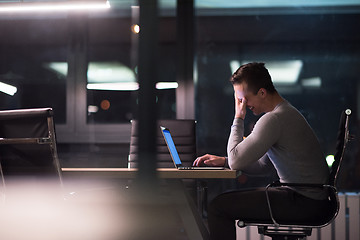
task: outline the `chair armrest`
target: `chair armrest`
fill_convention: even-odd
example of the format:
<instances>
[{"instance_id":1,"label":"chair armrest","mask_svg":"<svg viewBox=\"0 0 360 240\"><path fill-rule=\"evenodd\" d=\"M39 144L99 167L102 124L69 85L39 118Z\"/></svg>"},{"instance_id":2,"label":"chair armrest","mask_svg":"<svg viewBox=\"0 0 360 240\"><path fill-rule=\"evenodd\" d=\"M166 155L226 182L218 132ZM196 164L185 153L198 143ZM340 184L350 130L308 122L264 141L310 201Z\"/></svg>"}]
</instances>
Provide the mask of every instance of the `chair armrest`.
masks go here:
<instances>
[{"instance_id":1,"label":"chair armrest","mask_svg":"<svg viewBox=\"0 0 360 240\"><path fill-rule=\"evenodd\" d=\"M50 144L52 143L50 138L49 138L43 137L45 138L0 138L0 145L9 144Z\"/></svg>"}]
</instances>

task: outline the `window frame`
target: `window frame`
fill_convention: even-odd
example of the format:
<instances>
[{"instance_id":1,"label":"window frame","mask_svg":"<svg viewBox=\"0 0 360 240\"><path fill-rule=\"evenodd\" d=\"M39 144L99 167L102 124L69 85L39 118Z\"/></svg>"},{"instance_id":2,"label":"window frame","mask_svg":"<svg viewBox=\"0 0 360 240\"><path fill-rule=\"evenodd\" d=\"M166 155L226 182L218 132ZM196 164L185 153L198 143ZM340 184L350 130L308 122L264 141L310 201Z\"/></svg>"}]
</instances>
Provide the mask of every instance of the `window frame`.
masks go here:
<instances>
[{"instance_id":1,"label":"window frame","mask_svg":"<svg viewBox=\"0 0 360 240\"><path fill-rule=\"evenodd\" d=\"M88 52L88 20L87 16L79 17L69 16L69 35L70 39L68 49L68 57L67 61L68 65L68 72L66 90L67 99L66 102L66 124L58 124L56 127L57 141L60 143L129 143L130 139L131 123L107 124L91 124L87 123L87 92L86 88L87 80Z\"/></svg>"}]
</instances>

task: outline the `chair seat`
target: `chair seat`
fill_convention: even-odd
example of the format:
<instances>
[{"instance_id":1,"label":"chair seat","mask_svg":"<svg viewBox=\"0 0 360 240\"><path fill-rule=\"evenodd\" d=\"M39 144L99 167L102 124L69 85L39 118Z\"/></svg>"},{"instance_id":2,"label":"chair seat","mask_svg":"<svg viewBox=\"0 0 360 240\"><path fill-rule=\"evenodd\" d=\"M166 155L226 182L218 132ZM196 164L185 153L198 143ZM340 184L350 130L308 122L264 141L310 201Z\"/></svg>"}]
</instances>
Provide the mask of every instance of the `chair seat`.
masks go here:
<instances>
[{"instance_id":1,"label":"chair seat","mask_svg":"<svg viewBox=\"0 0 360 240\"><path fill-rule=\"evenodd\" d=\"M297 226L316 227L320 227L325 225L333 218L333 214L331 217L329 213L329 216L323 217L320 219L311 219L301 221L297 221L281 220L277 219L277 223L278 223L282 226ZM242 228L243 227L255 225L259 226L263 225L270 226L275 226L271 219L266 220L262 219L248 219L244 221L240 219L237 224L237 225Z\"/></svg>"}]
</instances>

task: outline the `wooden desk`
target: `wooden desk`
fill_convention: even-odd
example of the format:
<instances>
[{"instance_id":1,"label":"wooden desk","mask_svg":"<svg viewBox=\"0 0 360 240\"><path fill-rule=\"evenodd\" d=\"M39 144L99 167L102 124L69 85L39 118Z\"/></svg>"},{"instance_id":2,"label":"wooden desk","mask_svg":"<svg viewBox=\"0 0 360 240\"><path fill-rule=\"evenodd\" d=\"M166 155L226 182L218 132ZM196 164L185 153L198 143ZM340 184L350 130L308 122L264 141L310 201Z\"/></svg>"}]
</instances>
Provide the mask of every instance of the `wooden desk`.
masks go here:
<instances>
[{"instance_id":1,"label":"wooden desk","mask_svg":"<svg viewBox=\"0 0 360 240\"><path fill-rule=\"evenodd\" d=\"M161 168L157 169L158 178L171 179L216 179L237 178L237 172L233 170L228 169L222 170L179 170L175 168ZM62 168L62 172L65 177L69 176L74 177L85 177L118 178L129 179L136 178L137 174L137 169L133 168Z\"/></svg>"},{"instance_id":2,"label":"wooden desk","mask_svg":"<svg viewBox=\"0 0 360 240\"><path fill-rule=\"evenodd\" d=\"M164 179L168 179L170 191L171 191L171 202L174 203L183 223L189 239L192 240L208 239L209 235L208 231L191 197L186 192L182 184L181 179L235 179L238 175L236 171L228 169L220 170L179 170L175 168L157 168L158 177ZM70 178L113 179L135 179L137 176L137 169L123 168L62 168L62 173L65 178L69 177Z\"/></svg>"}]
</instances>

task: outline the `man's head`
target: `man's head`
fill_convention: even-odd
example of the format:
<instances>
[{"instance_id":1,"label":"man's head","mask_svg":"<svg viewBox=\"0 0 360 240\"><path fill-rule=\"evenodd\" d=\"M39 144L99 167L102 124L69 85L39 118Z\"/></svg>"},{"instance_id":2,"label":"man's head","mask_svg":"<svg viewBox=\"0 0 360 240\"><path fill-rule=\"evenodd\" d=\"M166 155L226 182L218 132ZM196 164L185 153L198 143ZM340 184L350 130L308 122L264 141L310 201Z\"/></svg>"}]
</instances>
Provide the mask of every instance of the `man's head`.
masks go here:
<instances>
[{"instance_id":1,"label":"man's head","mask_svg":"<svg viewBox=\"0 0 360 240\"><path fill-rule=\"evenodd\" d=\"M235 71L230 80L230 81L233 85L245 83L247 84L248 90L255 94L262 88L266 90L269 94L276 92L270 75L268 71L265 67L265 63L261 63L253 62L254 63L249 63L241 66Z\"/></svg>"},{"instance_id":2,"label":"man's head","mask_svg":"<svg viewBox=\"0 0 360 240\"><path fill-rule=\"evenodd\" d=\"M247 107L256 115L269 111L273 109L272 98L271 96L278 96L277 91L276 91L272 82L271 77L264 65L264 63L250 63L241 66L232 76L230 80L233 85L236 99L241 102L245 99Z\"/></svg>"}]
</instances>

